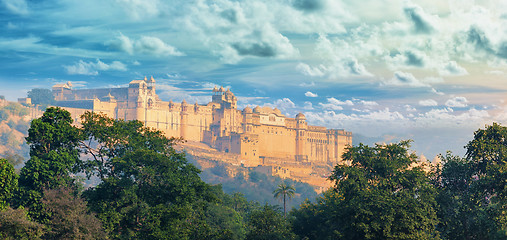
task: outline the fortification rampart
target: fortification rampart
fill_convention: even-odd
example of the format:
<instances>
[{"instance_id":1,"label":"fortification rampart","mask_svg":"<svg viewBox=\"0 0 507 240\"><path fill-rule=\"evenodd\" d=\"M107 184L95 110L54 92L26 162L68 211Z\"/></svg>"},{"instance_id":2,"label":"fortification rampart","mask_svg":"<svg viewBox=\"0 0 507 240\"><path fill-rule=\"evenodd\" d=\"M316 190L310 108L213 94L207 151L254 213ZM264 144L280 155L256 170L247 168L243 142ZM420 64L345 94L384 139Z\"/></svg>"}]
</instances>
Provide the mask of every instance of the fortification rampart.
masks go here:
<instances>
[{"instance_id":1,"label":"fortification rampart","mask_svg":"<svg viewBox=\"0 0 507 240\"><path fill-rule=\"evenodd\" d=\"M168 136L181 137L185 140L204 143L216 152L199 151L200 156L223 154L223 161L248 167L264 166L283 167L277 170L282 176L290 176L292 172L297 175L309 174L313 166L325 165L332 166L339 162L346 146L352 143L352 133L342 130L327 129L324 127L307 125L306 117L300 112L295 118L289 118L282 114L281 110L258 106L253 109L247 107L242 110L237 110L237 99L229 89L219 88L214 88L212 92L212 101L204 105L200 104L189 104L184 100L180 103L162 101L156 93L155 79L146 79L140 80L134 80L130 82L128 87L122 88L88 89L74 90L70 83L53 85L53 92L58 106L65 108L70 111L75 120L80 121L79 116L87 111L102 112L115 119L138 120L142 122L147 126L160 130Z\"/></svg>"}]
</instances>

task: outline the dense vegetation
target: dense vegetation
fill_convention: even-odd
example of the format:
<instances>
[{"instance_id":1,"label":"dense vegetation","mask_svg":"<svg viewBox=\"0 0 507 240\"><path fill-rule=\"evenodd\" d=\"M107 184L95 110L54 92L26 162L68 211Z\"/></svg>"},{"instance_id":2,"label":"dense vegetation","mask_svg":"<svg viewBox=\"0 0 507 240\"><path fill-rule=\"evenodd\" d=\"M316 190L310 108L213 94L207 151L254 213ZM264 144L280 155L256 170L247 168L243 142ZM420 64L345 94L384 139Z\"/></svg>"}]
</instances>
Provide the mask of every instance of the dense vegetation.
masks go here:
<instances>
[{"instance_id":1,"label":"dense vegetation","mask_svg":"<svg viewBox=\"0 0 507 240\"><path fill-rule=\"evenodd\" d=\"M32 121L26 141L30 146L30 157L18 176L10 162L0 159L0 237L4 239L507 239L507 233L507 164L507 128L494 124L478 131L466 147L468 153L462 158L448 153L442 157L443 165L428 172L416 164L417 158L410 150L410 141L384 145L368 146L360 144L349 148L343 157L351 164L338 164L330 177L335 185L314 202L306 201L285 216L279 206L250 202L240 193L225 194L220 185L210 185L201 180L198 168L188 162L184 154L176 152L173 147L180 140L166 138L159 132L146 128L138 121L114 120L100 114L88 113L83 116L81 128L74 126L68 112L58 108L48 108L42 117ZM271 193L287 200L294 192L289 182L280 185ZM77 173L100 179L100 183L84 191Z\"/></svg>"},{"instance_id":2,"label":"dense vegetation","mask_svg":"<svg viewBox=\"0 0 507 240\"><path fill-rule=\"evenodd\" d=\"M306 183L289 179L283 179L277 176L273 176L249 169L231 178L226 172L226 168L232 166L222 163L214 167L203 170L200 175L202 180L211 184L220 184L224 192L231 194L237 192L241 192L248 200L263 203L267 203L271 205L278 205L284 203L278 199L273 198L273 191L275 191L280 184L284 183L293 186L295 189L295 193L291 200L286 202L287 210L297 207L307 199L314 200L317 196L317 194L312 186ZM187 156L192 163L197 164L199 163L192 161L192 156Z\"/></svg>"}]
</instances>

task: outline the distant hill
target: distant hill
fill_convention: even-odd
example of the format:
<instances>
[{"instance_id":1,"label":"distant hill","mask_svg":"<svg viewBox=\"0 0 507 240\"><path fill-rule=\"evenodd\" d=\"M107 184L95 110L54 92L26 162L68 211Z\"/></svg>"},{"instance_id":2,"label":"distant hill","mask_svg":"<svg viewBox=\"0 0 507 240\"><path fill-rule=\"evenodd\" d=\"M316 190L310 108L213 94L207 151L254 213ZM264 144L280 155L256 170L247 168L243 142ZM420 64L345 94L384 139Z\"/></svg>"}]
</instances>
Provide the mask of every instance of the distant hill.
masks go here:
<instances>
[{"instance_id":1,"label":"distant hill","mask_svg":"<svg viewBox=\"0 0 507 240\"><path fill-rule=\"evenodd\" d=\"M10 162L18 168L20 168L22 164L29 156L29 147L26 143L25 138L27 135L30 122L32 118L30 108L14 102L10 102L0 98L0 157L8 159Z\"/></svg>"},{"instance_id":2,"label":"distant hill","mask_svg":"<svg viewBox=\"0 0 507 240\"><path fill-rule=\"evenodd\" d=\"M239 166L234 166L224 162L217 161L213 167L207 166L205 168L201 166L200 161L196 161L192 155L187 154L187 159L202 170L201 177L202 180L210 184L221 184L223 191L229 194L237 192L243 193L248 201L256 201L262 204L267 203L274 205L279 205L282 203L273 197L273 192L280 183L284 182L294 186L296 190L296 193L293 199L287 203L288 208L297 207L307 199L311 201L315 200L317 193L311 185L299 181L295 181L291 179L283 179L277 176L270 176L252 169Z\"/></svg>"}]
</instances>

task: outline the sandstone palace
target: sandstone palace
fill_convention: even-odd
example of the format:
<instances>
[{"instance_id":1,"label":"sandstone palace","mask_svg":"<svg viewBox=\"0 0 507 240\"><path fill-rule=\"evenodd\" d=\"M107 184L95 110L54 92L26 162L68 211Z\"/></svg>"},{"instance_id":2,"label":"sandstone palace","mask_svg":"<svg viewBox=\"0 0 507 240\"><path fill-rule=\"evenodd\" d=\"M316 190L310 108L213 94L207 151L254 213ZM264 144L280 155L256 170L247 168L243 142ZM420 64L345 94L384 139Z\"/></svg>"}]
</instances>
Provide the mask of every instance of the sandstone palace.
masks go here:
<instances>
[{"instance_id":1,"label":"sandstone palace","mask_svg":"<svg viewBox=\"0 0 507 240\"><path fill-rule=\"evenodd\" d=\"M232 156L246 167L281 164L287 166L301 166L322 165L333 166L340 160L346 146L351 144L352 138L351 132L308 125L305 117L301 112L293 118L284 116L278 109L257 106L253 109L246 107L242 110L237 109L237 97L228 89L214 87L212 91L212 101L205 105L187 103L184 99L181 103L162 101L156 93L155 79L146 79L142 80L132 80L127 88L73 89L70 83L54 85L52 89L57 105L70 111L76 121L84 111L102 112L115 119L136 120L142 121L147 126L160 130L168 136L181 137L187 141L203 143L214 149Z\"/></svg>"}]
</instances>

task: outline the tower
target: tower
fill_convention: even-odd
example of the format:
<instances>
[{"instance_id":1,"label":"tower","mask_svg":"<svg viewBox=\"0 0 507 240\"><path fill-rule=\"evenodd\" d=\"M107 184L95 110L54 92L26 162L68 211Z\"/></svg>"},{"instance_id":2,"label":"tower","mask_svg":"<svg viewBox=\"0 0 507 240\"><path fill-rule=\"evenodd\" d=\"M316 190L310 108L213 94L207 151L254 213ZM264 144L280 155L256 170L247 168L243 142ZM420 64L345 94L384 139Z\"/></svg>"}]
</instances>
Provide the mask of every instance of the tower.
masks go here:
<instances>
[{"instance_id":1,"label":"tower","mask_svg":"<svg viewBox=\"0 0 507 240\"><path fill-rule=\"evenodd\" d=\"M237 109L237 99L234 94L230 91L230 89L225 90L222 86L218 89L215 87L213 90L212 102L219 103L221 106L221 108Z\"/></svg>"},{"instance_id":2,"label":"tower","mask_svg":"<svg viewBox=\"0 0 507 240\"><path fill-rule=\"evenodd\" d=\"M303 113L298 113L296 116L296 161L300 162L304 161L308 161L308 157L305 150L306 148L306 140L307 138L306 133L307 127L306 118Z\"/></svg>"}]
</instances>

